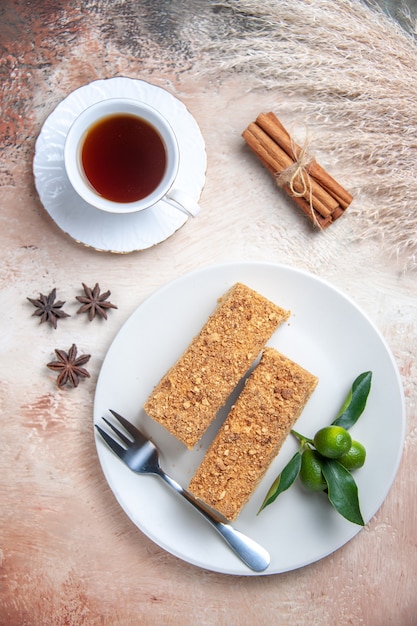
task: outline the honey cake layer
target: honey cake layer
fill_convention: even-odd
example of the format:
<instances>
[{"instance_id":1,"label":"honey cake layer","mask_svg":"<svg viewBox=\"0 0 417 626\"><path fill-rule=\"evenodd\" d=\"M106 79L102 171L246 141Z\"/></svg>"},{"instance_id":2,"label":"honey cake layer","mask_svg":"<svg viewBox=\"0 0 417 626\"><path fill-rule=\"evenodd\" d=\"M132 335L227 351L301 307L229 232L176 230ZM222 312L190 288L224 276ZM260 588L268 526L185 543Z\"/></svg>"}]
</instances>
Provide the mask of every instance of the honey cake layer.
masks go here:
<instances>
[{"instance_id":1,"label":"honey cake layer","mask_svg":"<svg viewBox=\"0 0 417 626\"><path fill-rule=\"evenodd\" d=\"M236 283L218 302L217 307L198 334L178 360L161 379L144 404L144 409L153 419L161 424L191 450L197 443L240 380L248 370L278 326L289 317L290 313L270 301L260 294L241 283Z\"/></svg>"},{"instance_id":2,"label":"honey cake layer","mask_svg":"<svg viewBox=\"0 0 417 626\"><path fill-rule=\"evenodd\" d=\"M318 382L315 376L271 347L265 349L260 362L248 378L242 391L190 482L189 489L194 495L216 510L229 520L234 520L247 502L266 472L271 462L277 455L295 422L300 415Z\"/></svg>"}]
</instances>

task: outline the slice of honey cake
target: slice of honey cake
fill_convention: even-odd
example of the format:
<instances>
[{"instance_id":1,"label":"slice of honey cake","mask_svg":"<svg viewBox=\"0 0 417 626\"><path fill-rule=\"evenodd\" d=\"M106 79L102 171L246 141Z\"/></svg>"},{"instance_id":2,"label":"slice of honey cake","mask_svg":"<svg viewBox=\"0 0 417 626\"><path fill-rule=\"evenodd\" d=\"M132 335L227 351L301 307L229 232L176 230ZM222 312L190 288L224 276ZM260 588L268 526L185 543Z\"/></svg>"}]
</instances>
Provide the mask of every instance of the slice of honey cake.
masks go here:
<instances>
[{"instance_id":1,"label":"slice of honey cake","mask_svg":"<svg viewBox=\"0 0 417 626\"><path fill-rule=\"evenodd\" d=\"M238 383L249 369L277 327L289 317L290 313L243 284L237 282L219 301L217 307L201 330L178 360L163 377L154 389L144 404L144 409L153 419L161 424L191 450L199 440Z\"/></svg>"},{"instance_id":2,"label":"slice of honey cake","mask_svg":"<svg viewBox=\"0 0 417 626\"><path fill-rule=\"evenodd\" d=\"M230 521L235 519L256 488L283 444L295 422L300 415L318 382L315 376L272 348L266 348L258 365L249 376L241 393L190 482L189 489L193 495L215 509Z\"/></svg>"}]
</instances>

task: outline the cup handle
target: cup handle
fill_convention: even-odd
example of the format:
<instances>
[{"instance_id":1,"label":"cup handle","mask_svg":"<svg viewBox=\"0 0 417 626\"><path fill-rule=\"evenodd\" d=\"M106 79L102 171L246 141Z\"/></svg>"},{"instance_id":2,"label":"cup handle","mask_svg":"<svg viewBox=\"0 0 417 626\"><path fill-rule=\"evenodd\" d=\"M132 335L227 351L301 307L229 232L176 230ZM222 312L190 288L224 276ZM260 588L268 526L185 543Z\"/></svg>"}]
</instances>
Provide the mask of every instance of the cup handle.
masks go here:
<instances>
[{"instance_id":1,"label":"cup handle","mask_svg":"<svg viewBox=\"0 0 417 626\"><path fill-rule=\"evenodd\" d=\"M168 193L163 199L174 207L190 216L194 217L197 216L201 209L200 205L190 196L186 193L178 189L171 189Z\"/></svg>"}]
</instances>

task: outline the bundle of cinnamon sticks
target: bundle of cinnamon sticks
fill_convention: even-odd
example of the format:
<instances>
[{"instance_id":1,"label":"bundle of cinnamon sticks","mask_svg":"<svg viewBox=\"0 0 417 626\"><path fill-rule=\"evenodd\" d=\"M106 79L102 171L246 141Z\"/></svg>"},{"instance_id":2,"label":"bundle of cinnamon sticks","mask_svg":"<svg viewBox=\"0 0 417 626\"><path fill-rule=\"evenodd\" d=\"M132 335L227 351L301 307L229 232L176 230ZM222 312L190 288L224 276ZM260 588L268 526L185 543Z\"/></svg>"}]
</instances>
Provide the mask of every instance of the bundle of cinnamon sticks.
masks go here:
<instances>
[{"instance_id":1,"label":"bundle of cinnamon sticks","mask_svg":"<svg viewBox=\"0 0 417 626\"><path fill-rule=\"evenodd\" d=\"M279 184L293 199L314 224L320 228L326 228L342 215L352 201L352 196L323 169L314 159L309 157L305 150L296 144L274 113L270 112L266 114L261 113L254 122L249 125L242 134L243 138L263 164L274 176Z\"/></svg>"}]
</instances>

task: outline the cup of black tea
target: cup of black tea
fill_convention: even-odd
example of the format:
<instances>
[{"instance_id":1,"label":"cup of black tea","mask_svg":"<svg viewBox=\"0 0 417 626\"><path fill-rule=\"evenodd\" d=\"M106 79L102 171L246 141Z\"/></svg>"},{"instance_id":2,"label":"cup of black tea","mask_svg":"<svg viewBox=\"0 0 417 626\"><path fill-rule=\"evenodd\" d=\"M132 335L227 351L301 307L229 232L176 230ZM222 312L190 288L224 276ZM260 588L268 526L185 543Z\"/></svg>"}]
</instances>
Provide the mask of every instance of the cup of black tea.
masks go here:
<instances>
[{"instance_id":1,"label":"cup of black tea","mask_svg":"<svg viewBox=\"0 0 417 626\"><path fill-rule=\"evenodd\" d=\"M107 212L123 214L137 212L151 207L163 200L191 216L197 215L200 210L198 203L186 193L175 186L180 156L176 136L168 121L155 108L134 99L115 98L98 102L85 109L74 121L67 134L64 149L64 158L67 175L77 194L94 207Z\"/></svg>"}]
</instances>

